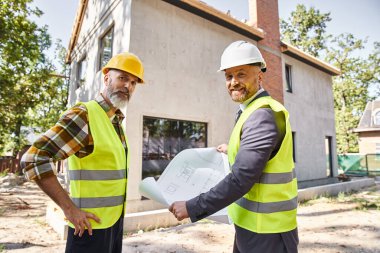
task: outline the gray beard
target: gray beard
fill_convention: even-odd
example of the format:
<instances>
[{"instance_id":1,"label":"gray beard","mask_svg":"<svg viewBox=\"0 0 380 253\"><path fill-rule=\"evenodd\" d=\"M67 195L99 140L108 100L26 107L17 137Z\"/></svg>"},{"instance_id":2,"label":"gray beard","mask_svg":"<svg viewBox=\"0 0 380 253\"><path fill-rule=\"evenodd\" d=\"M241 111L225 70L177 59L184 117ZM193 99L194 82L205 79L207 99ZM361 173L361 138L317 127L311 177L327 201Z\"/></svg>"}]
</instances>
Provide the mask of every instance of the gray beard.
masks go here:
<instances>
[{"instance_id":1,"label":"gray beard","mask_svg":"<svg viewBox=\"0 0 380 253\"><path fill-rule=\"evenodd\" d=\"M106 91L106 95L114 107L119 108L117 109L122 109L127 108L128 100L124 100L119 98L117 92L113 92L113 91L111 87L112 86L108 86L107 90Z\"/></svg>"},{"instance_id":2,"label":"gray beard","mask_svg":"<svg viewBox=\"0 0 380 253\"><path fill-rule=\"evenodd\" d=\"M110 98L109 98L113 106L119 109L126 109L128 104L128 101L127 100L123 100L121 99L116 95L112 96L112 95L111 93Z\"/></svg>"}]
</instances>

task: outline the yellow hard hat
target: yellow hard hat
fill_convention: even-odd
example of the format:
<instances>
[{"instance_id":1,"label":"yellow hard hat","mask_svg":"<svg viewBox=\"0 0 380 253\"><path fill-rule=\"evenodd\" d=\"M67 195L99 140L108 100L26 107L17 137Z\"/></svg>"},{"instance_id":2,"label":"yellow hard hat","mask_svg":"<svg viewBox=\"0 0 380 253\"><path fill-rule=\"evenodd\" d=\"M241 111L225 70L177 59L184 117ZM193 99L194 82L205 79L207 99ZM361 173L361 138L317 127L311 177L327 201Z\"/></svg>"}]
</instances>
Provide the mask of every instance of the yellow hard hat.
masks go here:
<instances>
[{"instance_id":1,"label":"yellow hard hat","mask_svg":"<svg viewBox=\"0 0 380 253\"><path fill-rule=\"evenodd\" d=\"M139 78L140 83L144 82L143 76L144 74L144 70L143 65L141 61L135 54L127 52L126 52L115 55L111 58L108 63L104 66L102 70L103 74L107 74L110 68L111 69L116 69L124 71L129 73Z\"/></svg>"}]
</instances>

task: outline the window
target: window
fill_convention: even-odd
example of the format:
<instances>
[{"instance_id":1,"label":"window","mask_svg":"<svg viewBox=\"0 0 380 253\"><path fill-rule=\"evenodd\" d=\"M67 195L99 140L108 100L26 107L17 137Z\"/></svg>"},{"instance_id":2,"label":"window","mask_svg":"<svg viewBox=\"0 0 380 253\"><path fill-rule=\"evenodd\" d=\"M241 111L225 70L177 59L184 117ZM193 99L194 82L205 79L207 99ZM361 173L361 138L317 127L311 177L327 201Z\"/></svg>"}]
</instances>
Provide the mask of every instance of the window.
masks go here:
<instances>
[{"instance_id":1,"label":"window","mask_svg":"<svg viewBox=\"0 0 380 253\"><path fill-rule=\"evenodd\" d=\"M111 59L112 55L113 35L113 26L112 28L108 30L104 36L100 39L100 57L99 70L101 70L103 66L105 66L107 62Z\"/></svg>"},{"instance_id":2,"label":"window","mask_svg":"<svg viewBox=\"0 0 380 253\"><path fill-rule=\"evenodd\" d=\"M380 126L380 111L377 111L375 114L374 120L374 124Z\"/></svg>"},{"instance_id":3,"label":"window","mask_svg":"<svg viewBox=\"0 0 380 253\"><path fill-rule=\"evenodd\" d=\"M296 162L296 138L295 140L296 136L295 138L296 133L294 132L292 132L292 142L293 146L292 144L293 148L293 161Z\"/></svg>"},{"instance_id":4,"label":"window","mask_svg":"<svg viewBox=\"0 0 380 253\"><path fill-rule=\"evenodd\" d=\"M292 67L290 65L286 64L285 65L286 84L286 91L290 93L292 93Z\"/></svg>"},{"instance_id":5,"label":"window","mask_svg":"<svg viewBox=\"0 0 380 253\"><path fill-rule=\"evenodd\" d=\"M375 143L375 159L373 160L377 161L380 161L380 143Z\"/></svg>"},{"instance_id":6,"label":"window","mask_svg":"<svg viewBox=\"0 0 380 253\"><path fill-rule=\"evenodd\" d=\"M77 87L75 88L79 88L85 81L86 74L87 64L86 56L85 56L78 62L77 69Z\"/></svg>"},{"instance_id":7,"label":"window","mask_svg":"<svg viewBox=\"0 0 380 253\"><path fill-rule=\"evenodd\" d=\"M173 119L169 119L149 117L143 116L143 128L142 173L142 178L154 176L154 177L158 178L166 167L176 154L185 149L194 148L202 148L207 146L207 124L201 122L185 121Z\"/></svg>"},{"instance_id":8,"label":"window","mask_svg":"<svg viewBox=\"0 0 380 253\"><path fill-rule=\"evenodd\" d=\"M325 139L325 143L326 161L326 175L327 177L331 177L333 176L332 169L332 137L330 136L326 136Z\"/></svg>"}]
</instances>

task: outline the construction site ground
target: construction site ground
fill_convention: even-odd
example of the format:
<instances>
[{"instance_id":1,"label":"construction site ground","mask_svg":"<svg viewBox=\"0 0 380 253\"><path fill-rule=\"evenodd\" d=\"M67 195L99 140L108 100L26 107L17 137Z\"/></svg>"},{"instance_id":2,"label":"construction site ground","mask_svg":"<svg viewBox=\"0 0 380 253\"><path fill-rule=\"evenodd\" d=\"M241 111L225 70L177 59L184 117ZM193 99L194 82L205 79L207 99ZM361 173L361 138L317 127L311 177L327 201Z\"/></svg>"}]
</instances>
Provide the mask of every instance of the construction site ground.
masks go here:
<instances>
[{"instance_id":1,"label":"construction site ground","mask_svg":"<svg viewBox=\"0 0 380 253\"><path fill-rule=\"evenodd\" d=\"M298 211L298 225L300 242L299 247L299 252L312 253L322 252L333 253L371 253L380 252L380 181L377 185L351 194L340 194L335 197L319 197L300 204ZM34 183L27 182L11 186L4 184L0 184L0 252L19 253L17 252L41 253L64 252L65 243L54 230L46 224L45 215L48 198ZM234 230L232 225L204 221L168 228L161 228L151 231L140 231L133 233L125 233L123 243L123 252L160 253L167 252L212 253L232 252L232 247L234 235Z\"/></svg>"}]
</instances>

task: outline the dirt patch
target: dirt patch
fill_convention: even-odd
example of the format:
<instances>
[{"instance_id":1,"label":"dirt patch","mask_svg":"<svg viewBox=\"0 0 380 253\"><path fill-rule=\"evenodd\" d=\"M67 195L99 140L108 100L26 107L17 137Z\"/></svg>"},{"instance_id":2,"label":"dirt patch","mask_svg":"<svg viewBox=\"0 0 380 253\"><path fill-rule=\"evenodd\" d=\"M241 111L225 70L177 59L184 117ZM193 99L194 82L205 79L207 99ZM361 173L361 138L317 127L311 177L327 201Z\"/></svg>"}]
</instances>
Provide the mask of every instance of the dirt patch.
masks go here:
<instances>
[{"instance_id":1,"label":"dirt patch","mask_svg":"<svg viewBox=\"0 0 380 253\"><path fill-rule=\"evenodd\" d=\"M318 198L300 204L298 213L299 233L300 239L299 252L312 253L322 252L333 253L339 252L344 253L371 253L380 252L380 185L378 185L350 195L341 194L334 198ZM45 223L45 213L48 197L33 183L29 182L9 188L0 187L0 252L8 252L13 253L24 252L39 253L64 252L65 244L54 231ZM147 232L141 232L130 234L125 234L123 244L123 252L143 253L182 252L186 253L211 252L223 253L232 252L232 245L235 231L231 225L219 224L206 221L183 225L170 228L162 228Z\"/></svg>"},{"instance_id":2,"label":"dirt patch","mask_svg":"<svg viewBox=\"0 0 380 253\"><path fill-rule=\"evenodd\" d=\"M46 204L48 197L33 183L28 182L11 188L0 188L0 252L2 251L15 253L20 252L53 252L56 247L58 252L62 252L62 249L58 249L59 245L64 245L55 231L47 225L45 221Z\"/></svg>"}]
</instances>

